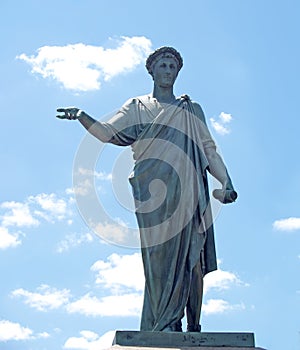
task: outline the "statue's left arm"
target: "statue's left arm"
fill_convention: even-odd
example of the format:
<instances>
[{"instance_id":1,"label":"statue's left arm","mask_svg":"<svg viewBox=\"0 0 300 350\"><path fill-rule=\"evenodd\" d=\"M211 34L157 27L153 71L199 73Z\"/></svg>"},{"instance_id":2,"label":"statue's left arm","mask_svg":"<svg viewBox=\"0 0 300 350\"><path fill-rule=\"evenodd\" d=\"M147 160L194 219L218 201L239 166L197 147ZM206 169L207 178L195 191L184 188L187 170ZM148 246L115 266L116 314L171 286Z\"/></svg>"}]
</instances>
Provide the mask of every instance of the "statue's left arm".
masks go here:
<instances>
[{"instance_id":1,"label":"statue's left arm","mask_svg":"<svg viewBox=\"0 0 300 350\"><path fill-rule=\"evenodd\" d=\"M215 144L213 140L207 127L204 114L199 104L193 102L193 107L197 116L201 119L202 123L201 131L200 131L203 142L203 146L205 154L209 164L208 169L211 175L215 177L222 185L222 189L216 190L215 189L213 193L214 197L221 201L223 203L231 203L235 201L237 197L237 194L234 188L226 167L221 157L217 151Z\"/></svg>"},{"instance_id":2,"label":"statue's left arm","mask_svg":"<svg viewBox=\"0 0 300 350\"><path fill-rule=\"evenodd\" d=\"M213 195L219 200L223 203L231 203L235 201L237 197L237 194L233 187L232 182L225 165L221 157L217 152L215 148L211 147L205 149L205 154L207 158L209 165L208 169L212 176L214 176L222 185L222 189L218 190L214 190Z\"/></svg>"}]
</instances>

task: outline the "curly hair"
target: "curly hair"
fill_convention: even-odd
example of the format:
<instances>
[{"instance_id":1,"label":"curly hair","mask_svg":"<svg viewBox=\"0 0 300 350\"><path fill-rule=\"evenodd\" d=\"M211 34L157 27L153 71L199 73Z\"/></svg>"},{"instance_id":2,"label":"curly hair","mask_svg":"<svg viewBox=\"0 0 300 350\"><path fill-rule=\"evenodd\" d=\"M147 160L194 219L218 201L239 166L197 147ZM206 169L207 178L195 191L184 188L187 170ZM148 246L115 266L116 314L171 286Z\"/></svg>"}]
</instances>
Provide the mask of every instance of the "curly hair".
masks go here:
<instances>
[{"instance_id":1,"label":"curly hair","mask_svg":"<svg viewBox=\"0 0 300 350\"><path fill-rule=\"evenodd\" d=\"M171 47L164 46L157 49L152 53L149 55L146 61L146 68L149 74L152 75L153 68L155 64L159 59L164 58L171 58L175 59L176 62L178 67L178 72L179 72L183 65L183 61L182 57L178 51L175 48Z\"/></svg>"}]
</instances>

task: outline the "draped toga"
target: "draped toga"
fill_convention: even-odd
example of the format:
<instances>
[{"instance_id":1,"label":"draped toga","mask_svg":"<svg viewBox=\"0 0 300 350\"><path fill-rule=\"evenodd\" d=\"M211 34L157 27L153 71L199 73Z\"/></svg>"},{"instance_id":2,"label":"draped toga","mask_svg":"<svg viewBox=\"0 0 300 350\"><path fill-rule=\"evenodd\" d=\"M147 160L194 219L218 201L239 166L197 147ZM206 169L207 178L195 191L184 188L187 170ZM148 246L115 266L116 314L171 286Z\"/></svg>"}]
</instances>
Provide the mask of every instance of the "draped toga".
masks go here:
<instances>
[{"instance_id":1,"label":"draped toga","mask_svg":"<svg viewBox=\"0 0 300 350\"><path fill-rule=\"evenodd\" d=\"M171 104L161 104L153 97L147 95L128 100L108 123L101 123L104 131L102 141L122 146L131 145L135 162L133 171L129 179L134 196L137 220L139 227L145 279L144 301L141 324L141 330L154 331L162 331L168 326L182 319L192 285L192 271L197 265L203 275L217 269L214 236L208 191L207 172L209 166L205 153L207 148L216 148L208 129L201 107L185 95L177 99Z\"/></svg>"}]
</instances>

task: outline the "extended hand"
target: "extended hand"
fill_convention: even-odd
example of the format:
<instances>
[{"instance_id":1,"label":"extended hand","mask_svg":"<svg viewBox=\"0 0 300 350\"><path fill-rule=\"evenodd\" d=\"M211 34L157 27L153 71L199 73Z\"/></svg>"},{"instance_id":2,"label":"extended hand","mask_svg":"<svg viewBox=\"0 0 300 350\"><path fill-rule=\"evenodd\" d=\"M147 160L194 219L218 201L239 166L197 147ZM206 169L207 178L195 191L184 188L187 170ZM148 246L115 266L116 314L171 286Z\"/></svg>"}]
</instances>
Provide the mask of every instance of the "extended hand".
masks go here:
<instances>
[{"instance_id":1,"label":"extended hand","mask_svg":"<svg viewBox=\"0 0 300 350\"><path fill-rule=\"evenodd\" d=\"M233 203L237 198L237 192L233 190L227 190L215 189L213 192L213 196L217 199L222 203L224 204Z\"/></svg>"},{"instance_id":2,"label":"extended hand","mask_svg":"<svg viewBox=\"0 0 300 350\"><path fill-rule=\"evenodd\" d=\"M58 107L57 112L61 112L65 114L55 116L58 118L63 119L75 120L80 118L83 112L83 111L78 108L74 107L67 107L63 108L59 108Z\"/></svg>"},{"instance_id":3,"label":"extended hand","mask_svg":"<svg viewBox=\"0 0 300 350\"><path fill-rule=\"evenodd\" d=\"M226 204L234 202L237 199L238 195L237 193L233 188L230 180L228 183L223 185L222 189L215 189L213 192L213 196L221 202L221 203Z\"/></svg>"}]
</instances>

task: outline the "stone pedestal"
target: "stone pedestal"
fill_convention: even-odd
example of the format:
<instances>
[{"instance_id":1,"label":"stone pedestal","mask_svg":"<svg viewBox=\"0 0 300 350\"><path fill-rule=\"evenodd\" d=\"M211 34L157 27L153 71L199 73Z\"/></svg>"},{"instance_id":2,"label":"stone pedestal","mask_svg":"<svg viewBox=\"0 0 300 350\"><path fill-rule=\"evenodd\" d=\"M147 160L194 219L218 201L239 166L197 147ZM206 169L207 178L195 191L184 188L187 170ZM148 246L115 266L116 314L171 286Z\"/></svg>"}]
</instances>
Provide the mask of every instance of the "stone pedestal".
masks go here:
<instances>
[{"instance_id":1,"label":"stone pedestal","mask_svg":"<svg viewBox=\"0 0 300 350\"><path fill-rule=\"evenodd\" d=\"M196 350L194 349L201 350L267 350L259 347L224 347L206 346L196 347L191 348L187 347L182 348L174 347L169 349L177 350L181 349L186 350ZM139 346L131 347L126 347L117 345L113 345L109 350L163 350L166 348L152 347L137 347Z\"/></svg>"},{"instance_id":2,"label":"stone pedestal","mask_svg":"<svg viewBox=\"0 0 300 350\"><path fill-rule=\"evenodd\" d=\"M252 333L224 333L202 332L198 333L190 332L154 332L132 331L116 331L115 336L111 350L139 350L145 350L145 348L151 348L151 350L155 350L168 348L189 350L197 350L194 348L201 348L201 350L263 350L263 349L255 347L254 334Z\"/></svg>"}]
</instances>

